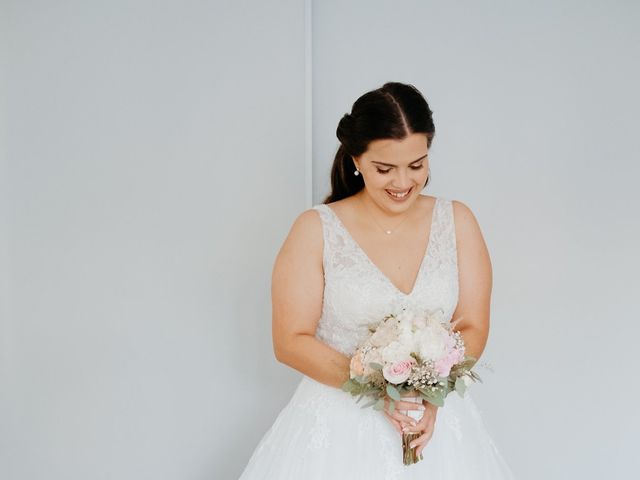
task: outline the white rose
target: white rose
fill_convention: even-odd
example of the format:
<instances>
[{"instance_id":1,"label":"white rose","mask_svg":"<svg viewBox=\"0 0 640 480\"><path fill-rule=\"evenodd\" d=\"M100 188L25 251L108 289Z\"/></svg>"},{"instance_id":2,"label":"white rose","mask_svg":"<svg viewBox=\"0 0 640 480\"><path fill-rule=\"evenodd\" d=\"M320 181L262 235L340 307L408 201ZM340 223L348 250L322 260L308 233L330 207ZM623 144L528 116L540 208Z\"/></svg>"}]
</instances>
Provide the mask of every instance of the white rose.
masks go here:
<instances>
[{"instance_id":1,"label":"white rose","mask_svg":"<svg viewBox=\"0 0 640 480\"><path fill-rule=\"evenodd\" d=\"M414 322L414 327L416 330L420 330L426 328L427 326L427 320L426 316L416 316L414 319L413 324Z\"/></svg>"},{"instance_id":2,"label":"white rose","mask_svg":"<svg viewBox=\"0 0 640 480\"><path fill-rule=\"evenodd\" d=\"M397 333L394 326L390 322L382 325L374 332L370 338L370 343L375 346L379 347L387 345L396 339Z\"/></svg>"},{"instance_id":3,"label":"white rose","mask_svg":"<svg viewBox=\"0 0 640 480\"><path fill-rule=\"evenodd\" d=\"M401 332L398 336L397 341L404 346L407 351L412 352L417 352L417 343L416 341L418 337L416 335L413 331L407 331L405 332Z\"/></svg>"},{"instance_id":4,"label":"white rose","mask_svg":"<svg viewBox=\"0 0 640 480\"><path fill-rule=\"evenodd\" d=\"M403 328L411 327L415 316L413 311L407 309L401 311L398 315L397 313L396 319L400 327Z\"/></svg>"},{"instance_id":5,"label":"white rose","mask_svg":"<svg viewBox=\"0 0 640 480\"><path fill-rule=\"evenodd\" d=\"M394 364L400 361L405 360L410 357L411 349L407 346L397 341L394 341L382 349L382 358L385 363L389 363Z\"/></svg>"},{"instance_id":6,"label":"white rose","mask_svg":"<svg viewBox=\"0 0 640 480\"><path fill-rule=\"evenodd\" d=\"M436 330L428 328L421 331L418 336L418 348L420 356L424 360L433 359L431 360L436 360L442 357L446 352L446 345L442 333Z\"/></svg>"}]
</instances>

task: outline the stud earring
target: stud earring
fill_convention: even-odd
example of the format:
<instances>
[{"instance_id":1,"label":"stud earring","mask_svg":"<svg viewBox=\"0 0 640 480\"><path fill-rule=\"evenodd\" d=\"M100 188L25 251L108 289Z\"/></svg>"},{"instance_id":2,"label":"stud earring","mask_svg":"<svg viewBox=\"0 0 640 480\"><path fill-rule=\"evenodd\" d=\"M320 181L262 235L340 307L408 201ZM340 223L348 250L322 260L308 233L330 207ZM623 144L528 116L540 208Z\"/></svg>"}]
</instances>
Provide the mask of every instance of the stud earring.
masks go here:
<instances>
[{"instance_id":1,"label":"stud earring","mask_svg":"<svg viewBox=\"0 0 640 480\"><path fill-rule=\"evenodd\" d=\"M361 173L359 171L357 168L354 172L354 175L357 176Z\"/></svg>"}]
</instances>

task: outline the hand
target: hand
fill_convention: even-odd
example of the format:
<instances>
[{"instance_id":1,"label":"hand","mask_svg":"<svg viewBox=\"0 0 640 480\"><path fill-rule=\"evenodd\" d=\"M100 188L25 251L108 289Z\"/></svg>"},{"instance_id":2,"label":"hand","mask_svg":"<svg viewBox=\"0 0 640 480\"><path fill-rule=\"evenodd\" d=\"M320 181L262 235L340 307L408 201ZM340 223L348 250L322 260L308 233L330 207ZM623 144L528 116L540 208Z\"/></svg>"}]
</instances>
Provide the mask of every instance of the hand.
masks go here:
<instances>
[{"instance_id":1,"label":"hand","mask_svg":"<svg viewBox=\"0 0 640 480\"><path fill-rule=\"evenodd\" d=\"M407 433L423 433L420 437L414 440L410 444L410 448L416 448L416 456L420 458L422 452L433 435L436 416L439 407L423 399L423 405L426 407L423 415L419 422L414 426L406 426L404 431Z\"/></svg>"},{"instance_id":2,"label":"hand","mask_svg":"<svg viewBox=\"0 0 640 480\"><path fill-rule=\"evenodd\" d=\"M410 425L417 426L420 422L409 416L402 413L400 411L414 410L425 411L425 405L411 401L394 401L394 409L393 413L389 413L390 399L387 395L384 399L384 408L383 410L385 415L390 421L401 436L403 432L403 427ZM417 396L417 393L405 395L413 397Z\"/></svg>"}]
</instances>

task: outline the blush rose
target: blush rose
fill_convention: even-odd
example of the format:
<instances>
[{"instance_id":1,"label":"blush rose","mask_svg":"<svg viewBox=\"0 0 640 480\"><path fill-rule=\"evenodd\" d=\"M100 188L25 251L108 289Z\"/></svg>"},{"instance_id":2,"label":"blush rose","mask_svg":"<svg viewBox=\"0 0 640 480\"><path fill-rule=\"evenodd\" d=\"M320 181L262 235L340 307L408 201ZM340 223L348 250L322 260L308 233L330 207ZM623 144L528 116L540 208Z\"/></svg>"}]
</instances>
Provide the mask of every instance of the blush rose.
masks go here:
<instances>
[{"instance_id":1,"label":"blush rose","mask_svg":"<svg viewBox=\"0 0 640 480\"><path fill-rule=\"evenodd\" d=\"M383 375L386 380L393 384L399 384L404 382L408 379L411 372L412 366L416 363L415 359L411 358L409 359L403 360L393 363L385 365L383 369Z\"/></svg>"}]
</instances>

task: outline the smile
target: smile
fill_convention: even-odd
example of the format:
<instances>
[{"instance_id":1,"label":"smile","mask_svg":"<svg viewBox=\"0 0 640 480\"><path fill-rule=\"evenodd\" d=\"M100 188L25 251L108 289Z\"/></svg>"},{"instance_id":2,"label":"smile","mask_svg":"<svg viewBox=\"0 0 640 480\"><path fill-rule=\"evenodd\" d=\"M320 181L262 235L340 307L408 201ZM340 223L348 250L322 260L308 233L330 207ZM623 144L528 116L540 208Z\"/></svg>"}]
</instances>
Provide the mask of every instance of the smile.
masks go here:
<instances>
[{"instance_id":1,"label":"smile","mask_svg":"<svg viewBox=\"0 0 640 480\"><path fill-rule=\"evenodd\" d=\"M402 192L393 192L385 189L385 190L389 195L391 198L396 199L402 199L408 196L411 191L412 191L413 187L409 188L409 189Z\"/></svg>"}]
</instances>

